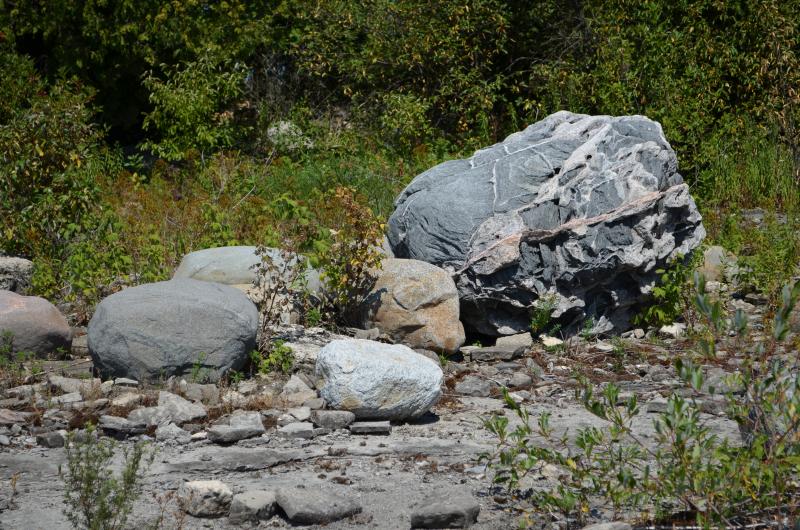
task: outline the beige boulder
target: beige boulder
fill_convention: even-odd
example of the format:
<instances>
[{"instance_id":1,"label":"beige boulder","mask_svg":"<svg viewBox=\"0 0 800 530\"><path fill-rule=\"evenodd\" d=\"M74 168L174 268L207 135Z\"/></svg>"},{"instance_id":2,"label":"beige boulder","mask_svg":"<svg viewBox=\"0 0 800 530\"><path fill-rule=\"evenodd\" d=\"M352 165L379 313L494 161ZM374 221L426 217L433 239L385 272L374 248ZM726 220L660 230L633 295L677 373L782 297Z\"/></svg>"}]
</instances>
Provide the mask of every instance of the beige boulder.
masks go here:
<instances>
[{"instance_id":1,"label":"beige boulder","mask_svg":"<svg viewBox=\"0 0 800 530\"><path fill-rule=\"evenodd\" d=\"M366 328L377 328L397 342L401 342L414 348L421 348L448 353L455 353L465 341L464 329L459 319L459 301L457 289L450 275L442 269L428 263L416 260L388 258L383 260L376 282L362 306L362 325Z\"/></svg>"}]
</instances>

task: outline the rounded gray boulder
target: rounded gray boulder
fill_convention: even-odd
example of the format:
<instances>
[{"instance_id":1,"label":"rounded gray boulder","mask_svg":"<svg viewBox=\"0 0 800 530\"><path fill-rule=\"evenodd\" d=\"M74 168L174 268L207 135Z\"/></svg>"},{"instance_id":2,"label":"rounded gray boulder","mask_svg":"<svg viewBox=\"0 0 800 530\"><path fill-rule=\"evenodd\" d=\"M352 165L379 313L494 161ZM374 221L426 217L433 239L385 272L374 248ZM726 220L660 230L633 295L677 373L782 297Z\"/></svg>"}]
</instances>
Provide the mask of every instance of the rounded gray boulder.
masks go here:
<instances>
[{"instance_id":1,"label":"rounded gray boulder","mask_svg":"<svg viewBox=\"0 0 800 530\"><path fill-rule=\"evenodd\" d=\"M98 305L88 328L88 346L95 366L103 377L127 377L142 381L152 381L174 375L196 373L203 378L214 382L227 371L242 369L255 345L258 322L257 308L240 290L220 284L189 279L177 279L129 288L108 297Z\"/></svg>"},{"instance_id":2,"label":"rounded gray boulder","mask_svg":"<svg viewBox=\"0 0 800 530\"><path fill-rule=\"evenodd\" d=\"M359 419L401 420L420 416L429 410L440 398L443 372L437 363L403 345L391 345L367 340L347 339L332 341L319 352L316 363L317 386L320 390L320 395L331 409L351 411Z\"/></svg>"}]
</instances>

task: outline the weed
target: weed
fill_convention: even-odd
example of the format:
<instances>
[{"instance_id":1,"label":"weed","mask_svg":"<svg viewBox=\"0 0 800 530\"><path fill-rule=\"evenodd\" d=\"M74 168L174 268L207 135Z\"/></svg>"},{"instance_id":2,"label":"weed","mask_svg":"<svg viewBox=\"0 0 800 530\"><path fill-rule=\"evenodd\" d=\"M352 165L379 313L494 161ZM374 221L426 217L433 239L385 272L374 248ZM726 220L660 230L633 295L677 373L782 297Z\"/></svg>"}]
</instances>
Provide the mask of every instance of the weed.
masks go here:
<instances>
[{"instance_id":1,"label":"weed","mask_svg":"<svg viewBox=\"0 0 800 530\"><path fill-rule=\"evenodd\" d=\"M543 333L550 334L555 333L552 324L552 314L558 305L554 295L546 295L535 301L531 314L531 322L530 326L531 332L535 337Z\"/></svg>"},{"instance_id":2,"label":"weed","mask_svg":"<svg viewBox=\"0 0 800 530\"><path fill-rule=\"evenodd\" d=\"M73 527L91 530L109 530L125 528L134 503L141 493L143 475L152 463L155 454L142 443L135 444L132 449L123 449L123 466L120 475L115 475L111 469L111 463L116 451L116 444L111 440L96 436L95 428L90 425L80 440L73 433L69 435L65 447L67 462L66 474L61 474L65 484L64 505L64 512Z\"/></svg>"},{"instance_id":3,"label":"weed","mask_svg":"<svg viewBox=\"0 0 800 530\"><path fill-rule=\"evenodd\" d=\"M210 372L204 365L207 355L205 352L200 352L197 359L193 364L191 370L190 377L191 383L204 383L208 381L210 376Z\"/></svg>"},{"instance_id":4,"label":"weed","mask_svg":"<svg viewBox=\"0 0 800 530\"><path fill-rule=\"evenodd\" d=\"M254 350L250 355L253 366L258 373L266 374L279 371L285 374L290 372L294 364L294 357L292 349L281 340L276 340L266 349L266 353Z\"/></svg>"}]
</instances>

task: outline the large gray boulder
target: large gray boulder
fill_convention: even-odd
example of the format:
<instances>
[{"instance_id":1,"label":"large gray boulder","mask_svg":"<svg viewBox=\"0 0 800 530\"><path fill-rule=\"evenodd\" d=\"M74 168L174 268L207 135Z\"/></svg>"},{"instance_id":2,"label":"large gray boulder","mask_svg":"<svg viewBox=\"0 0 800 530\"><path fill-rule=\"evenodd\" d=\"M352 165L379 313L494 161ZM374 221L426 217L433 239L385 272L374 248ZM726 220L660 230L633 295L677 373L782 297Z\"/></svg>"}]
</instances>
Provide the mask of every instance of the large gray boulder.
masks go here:
<instances>
[{"instance_id":1,"label":"large gray boulder","mask_svg":"<svg viewBox=\"0 0 800 530\"><path fill-rule=\"evenodd\" d=\"M348 339L332 341L319 352L316 365L317 388L328 406L333 409L352 411L358 419L402 420L421 416L440 399L443 372L437 363L403 345L390 345L368 340Z\"/></svg>"},{"instance_id":2,"label":"large gray boulder","mask_svg":"<svg viewBox=\"0 0 800 530\"><path fill-rule=\"evenodd\" d=\"M677 160L658 123L641 116L610 117L581 115L560 111L495 145L475 152L470 159L447 161L417 176L396 200L396 208L389 221L388 239L397 257L424 260L452 272L461 297L461 319L478 332L498 336L527 330L534 302L549 295L558 303L552 316L560 320L564 330L575 330L588 318L593 319L595 333L627 329L630 318L650 293L656 277L655 271L680 255L688 255L705 237L701 217L677 168Z\"/></svg>"},{"instance_id":3,"label":"large gray boulder","mask_svg":"<svg viewBox=\"0 0 800 530\"><path fill-rule=\"evenodd\" d=\"M129 288L108 297L99 304L88 327L88 345L95 366L103 377L128 377L141 381L153 381L175 375L192 374L213 381L229 370L242 370L249 354L254 349L259 316L256 307L242 292L229 286L190 279L179 279Z\"/></svg>"},{"instance_id":4,"label":"large gray boulder","mask_svg":"<svg viewBox=\"0 0 800 530\"><path fill-rule=\"evenodd\" d=\"M373 327L390 336L393 340L415 348L430 349L438 352L455 353L465 341L464 329L459 319L459 297L455 284L447 272L431 264L416 260L386 258L382 261L380 270L376 274L376 280L362 305L362 325L367 329Z\"/></svg>"},{"instance_id":5,"label":"large gray boulder","mask_svg":"<svg viewBox=\"0 0 800 530\"><path fill-rule=\"evenodd\" d=\"M23 296L7 290L0 290L0 347L6 347L5 341L6 337L11 343L11 351L33 353L41 356L60 351L69 352L71 343L71 330L65 318L53 304L43 298L31 296Z\"/></svg>"}]
</instances>

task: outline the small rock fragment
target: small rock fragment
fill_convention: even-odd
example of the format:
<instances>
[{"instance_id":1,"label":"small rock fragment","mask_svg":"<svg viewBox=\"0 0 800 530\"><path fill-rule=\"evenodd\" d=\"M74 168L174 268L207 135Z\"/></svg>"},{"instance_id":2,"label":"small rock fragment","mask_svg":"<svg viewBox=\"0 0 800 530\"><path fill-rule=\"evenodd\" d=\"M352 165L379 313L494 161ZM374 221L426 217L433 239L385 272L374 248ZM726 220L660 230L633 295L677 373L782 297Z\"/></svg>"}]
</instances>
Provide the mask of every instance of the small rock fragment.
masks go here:
<instances>
[{"instance_id":1,"label":"small rock fragment","mask_svg":"<svg viewBox=\"0 0 800 530\"><path fill-rule=\"evenodd\" d=\"M133 407L139 404L142 400L143 396L137 393L133 392L126 392L122 394L111 400L111 406L113 407L124 408Z\"/></svg>"},{"instance_id":2,"label":"small rock fragment","mask_svg":"<svg viewBox=\"0 0 800 530\"><path fill-rule=\"evenodd\" d=\"M229 521L233 524L240 524L248 522L255 522L268 519L274 515L276 507L276 495L274 491L258 490L251 490L235 495L232 500L230 508Z\"/></svg>"},{"instance_id":3,"label":"small rock fragment","mask_svg":"<svg viewBox=\"0 0 800 530\"><path fill-rule=\"evenodd\" d=\"M155 438L159 441L174 441L180 444L185 444L191 442L191 435L186 431L182 429L173 423L160 426L155 430Z\"/></svg>"},{"instance_id":4,"label":"small rock fragment","mask_svg":"<svg viewBox=\"0 0 800 530\"><path fill-rule=\"evenodd\" d=\"M355 414L349 411L316 410L311 413L311 419L314 424L320 427L333 430L342 429L347 427L355 421Z\"/></svg>"},{"instance_id":5,"label":"small rock fragment","mask_svg":"<svg viewBox=\"0 0 800 530\"><path fill-rule=\"evenodd\" d=\"M196 517L210 517L226 515L229 510L233 496L232 492L228 486L219 480L201 480L182 483L178 491L178 497L180 505L185 512Z\"/></svg>"},{"instance_id":6,"label":"small rock fragment","mask_svg":"<svg viewBox=\"0 0 800 530\"><path fill-rule=\"evenodd\" d=\"M296 407L286 411L297 420L295 421L306 421L310 419L311 413L311 409L308 407Z\"/></svg>"},{"instance_id":7,"label":"small rock fragment","mask_svg":"<svg viewBox=\"0 0 800 530\"><path fill-rule=\"evenodd\" d=\"M489 397L491 393L492 384L484 379L474 375L470 375L465 377L455 385L455 390L458 394L476 397Z\"/></svg>"},{"instance_id":8,"label":"small rock fragment","mask_svg":"<svg viewBox=\"0 0 800 530\"><path fill-rule=\"evenodd\" d=\"M632 530L632 526L630 524L622 522L605 522L586 526L581 530Z\"/></svg>"},{"instance_id":9,"label":"small rock fragment","mask_svg":"<svg viewBox=\"0 0 800 530\"><path fill-rule=\"evenodd\" d=\"M550 336L542 334L539 337L542 343L545 348L556 348L562 346L564 343L564 341L555 337Z\"/></svg>"},{"instance_id":10,"label":"small rock fragment","mask_svg":"<svg viewBox=\"0 0 800 530\"><path fill-rule=\"evenodd\" d=\"M288 438L298 438L309 439L313 437L314 431L313 424L310 422L295 422L284 426L278 429L278 434L283 437Z\"/></svg>"},{"instance_id":11,"label":"small rock fragment","mask_svg":"<svg viewBox=\"0 0 800 530\"><path fill-rule=\"evenodd\" d=\"M106 415L100 417L99 427L107 434L117 437L122 437L140 434L144 433L146 429L146 424L143 422L135 422L121 417Z\"/></svg>"},{"instance_id":12,"label":"small rock fragment","mask_svg":"<svg viewBox=\"0 0 800 530\"><path fill-rule=\"evenodd\" d=\"M659 333L664 336L671 338L678 338L682 337L685 333L686 325L682 323L674 323L670 325L664 325L659 329Z\"/></svg>"},{"instance_id":13,"label":"small rock fragment","mask_svg":"<svg viewBox=\"0 0 800 530\"><path fill-rule=\"evenodd\" d=\"M532 378L528 375L521 372L517 372L512 375L508 385L512 388L516 388L528 386L533 382Z\"/></svg>"},{"instance_id":14,"label":"small rock fragment","mask_svg":"<svg viewBox=\"0 0 800 530\"><path fill-rule=\"evenodd\" d=\"M352 423L349 427L350 432L353 434L390 434L392 429L390 421L360 421Z\"/></svg>"},{"instance_id":15,"label":"small rock fragment","mask_svg":"<svg viewBox=\"0 0 800 530\"><path fill-rule=\"evenodd\" d=\"M59 431L50 431L52 432L43 433L36 436L37 444L43 447L50 448L56 448L63 447L65 443L65 438L63 433Z\"/></svg>"},{"instance_id":16,"label":"small rock fragment","mask_svg":"<svg viewBox=\"0 0 800 530\"><path fill-rule=\"evenodd\" d=\"M207 434L210 441L221 444L233 443L237 441L262 435L265 431L259 412L249 412L237 411L227 420L227 424L218 424L208 429Z\"/></svg>"}]
</instances>

